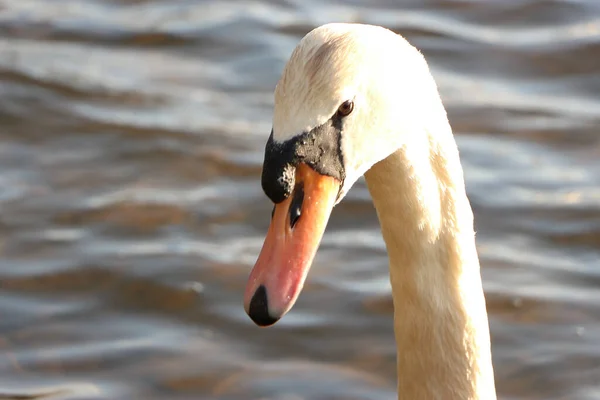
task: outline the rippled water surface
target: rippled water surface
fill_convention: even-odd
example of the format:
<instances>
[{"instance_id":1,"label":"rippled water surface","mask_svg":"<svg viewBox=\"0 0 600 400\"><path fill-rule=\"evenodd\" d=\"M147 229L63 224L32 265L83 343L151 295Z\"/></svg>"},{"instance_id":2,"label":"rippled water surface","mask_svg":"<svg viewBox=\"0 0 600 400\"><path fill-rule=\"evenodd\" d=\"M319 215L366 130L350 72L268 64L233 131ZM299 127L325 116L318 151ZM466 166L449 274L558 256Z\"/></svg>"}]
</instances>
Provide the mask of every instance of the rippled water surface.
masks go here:
<instances>
[{"instance_id":1,"label":"rippled water surface","mask_svg":"<svg viewBox=\"0 0 600 400\"><path fill-rule=\"evenodd\" d=\"M242 311L242 294L268 225L271 206L258 184L265 141L270 131L272 90L294 45L309 29L331 20L382 24L404 35L428 57L457 137L476 220L480 257L489 310L498 393L502 399L600 399L600 2L593 0L383 1L215 1L0 0L0 392L8 399L390 399L395 397L395 350L386 253L366 187L361 181L335 210L303 294L295 308L275 328L257 329Z\"/></svg>"}]
</instances>

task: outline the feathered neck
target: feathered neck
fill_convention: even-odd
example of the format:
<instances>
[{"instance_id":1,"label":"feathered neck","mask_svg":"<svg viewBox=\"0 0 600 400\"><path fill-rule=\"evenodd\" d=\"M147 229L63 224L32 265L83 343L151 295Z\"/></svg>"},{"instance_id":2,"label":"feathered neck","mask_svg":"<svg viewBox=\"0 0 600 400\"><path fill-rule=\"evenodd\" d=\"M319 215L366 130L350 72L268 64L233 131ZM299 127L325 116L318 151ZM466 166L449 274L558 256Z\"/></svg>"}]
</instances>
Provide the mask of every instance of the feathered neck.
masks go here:
<instances>
[{"instance_id":1,"label":"feathered neck","mask_svg":"<svg viewBox=\"0 0 600 400\"><path fill-rule=\"evenodd\" d=\"M425 140L414 141L373 166L365 175L368 187L373 198L388 252L394 307L394 326L397 345L398 399L479 399L492 400L496 398L490 347L489 328L474 237L472 210L466 195L462 171L455 142L446 119L446 124L439 124L437 133L424 133Z\"/></svg>"}]
</instances>

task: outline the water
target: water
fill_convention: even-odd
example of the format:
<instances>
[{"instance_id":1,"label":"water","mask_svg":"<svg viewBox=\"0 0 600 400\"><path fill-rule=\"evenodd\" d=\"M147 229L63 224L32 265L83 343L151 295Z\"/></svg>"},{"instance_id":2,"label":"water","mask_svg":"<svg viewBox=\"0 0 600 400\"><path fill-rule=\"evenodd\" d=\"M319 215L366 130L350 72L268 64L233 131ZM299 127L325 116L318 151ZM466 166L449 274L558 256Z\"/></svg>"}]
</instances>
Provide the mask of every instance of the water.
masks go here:
<instances>
[{"instance_id":1,"label":"water","mask_svg":"<svg viewBox=\"0 0 600 400\"><path fill-rule=\"evenodd\" d=\"M272 209L259 185L263 147L271 128L272 90L293 47L308 30L323 23L342 20L385 25L402 33L425 53L440 87L461 151L469 194L475 211L479 249L490 318L498 393L501 399L600 399L600 96L600 3L595 0L427 1L314 1L236 2L168 0L144 1L0 0L0 391L6 399L385 399L395 397L395 359L386 253L366 187L361 181L334 212L307 285L296 307L275 328L257 329L243 312L242 297L248 274L262 243Z\"/></svg>"}]
</instances>

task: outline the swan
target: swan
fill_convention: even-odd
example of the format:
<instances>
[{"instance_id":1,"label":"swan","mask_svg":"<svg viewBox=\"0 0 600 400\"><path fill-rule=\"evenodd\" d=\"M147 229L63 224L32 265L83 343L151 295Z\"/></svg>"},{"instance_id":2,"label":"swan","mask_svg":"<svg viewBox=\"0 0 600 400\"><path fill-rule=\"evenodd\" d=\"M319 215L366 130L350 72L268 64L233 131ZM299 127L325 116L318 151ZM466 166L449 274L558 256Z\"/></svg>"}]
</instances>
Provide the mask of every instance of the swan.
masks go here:
<instances>
[{"instance_id":1,"label":"swan","mask_svg":"<svg viewBox=\"0 0 600 400\"><path fill-rule=\"evenodd\" d=\"M475 241L472 210L466 194L463 173L455 140L435 82L421 53L400 36L383 27L359 24L332 23L316 28L303 38L292 53L275 88L272 131L266 145L261 181L263 191L275 205L263 247L250 274L244 297L244 309L258 326L271 326L290 310L300 293L332 210L360 176L364 176L376 210L388 254L394 310L394 329L397 351L398 398L414 400L496 399L488 320Z\"/></svg>"}]
</instances>

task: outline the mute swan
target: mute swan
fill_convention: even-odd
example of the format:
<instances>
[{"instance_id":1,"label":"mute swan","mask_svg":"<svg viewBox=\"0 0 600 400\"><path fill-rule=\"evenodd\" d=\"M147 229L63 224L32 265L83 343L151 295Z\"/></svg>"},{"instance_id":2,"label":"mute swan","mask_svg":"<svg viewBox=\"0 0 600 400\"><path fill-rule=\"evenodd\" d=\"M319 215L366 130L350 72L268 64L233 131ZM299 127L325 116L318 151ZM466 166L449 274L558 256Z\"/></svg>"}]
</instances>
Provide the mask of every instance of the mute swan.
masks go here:
<instances>
[{"instance_id":1,"label":"mute swan","mask_svg":"<svg viewBox=\"0 0 600 400\"><path fill-rule=\"evenodd\" d=\"M473 214L467 197L457 147L435 83L423 56L402 37L382 27L356 24L327 24L308 33L294 50L275 89L273 128L266 146L262 178L262 189L275 204L272 220L262 249L249 278L244 300L245 311L258 326L272 325L293 306L301 290L333 207L363 173L374 202L388 254L394 309L394 329L397 348L398 398L414 400L496 399L488 322L473 229Z\"/></svg>"}]
</instances>

